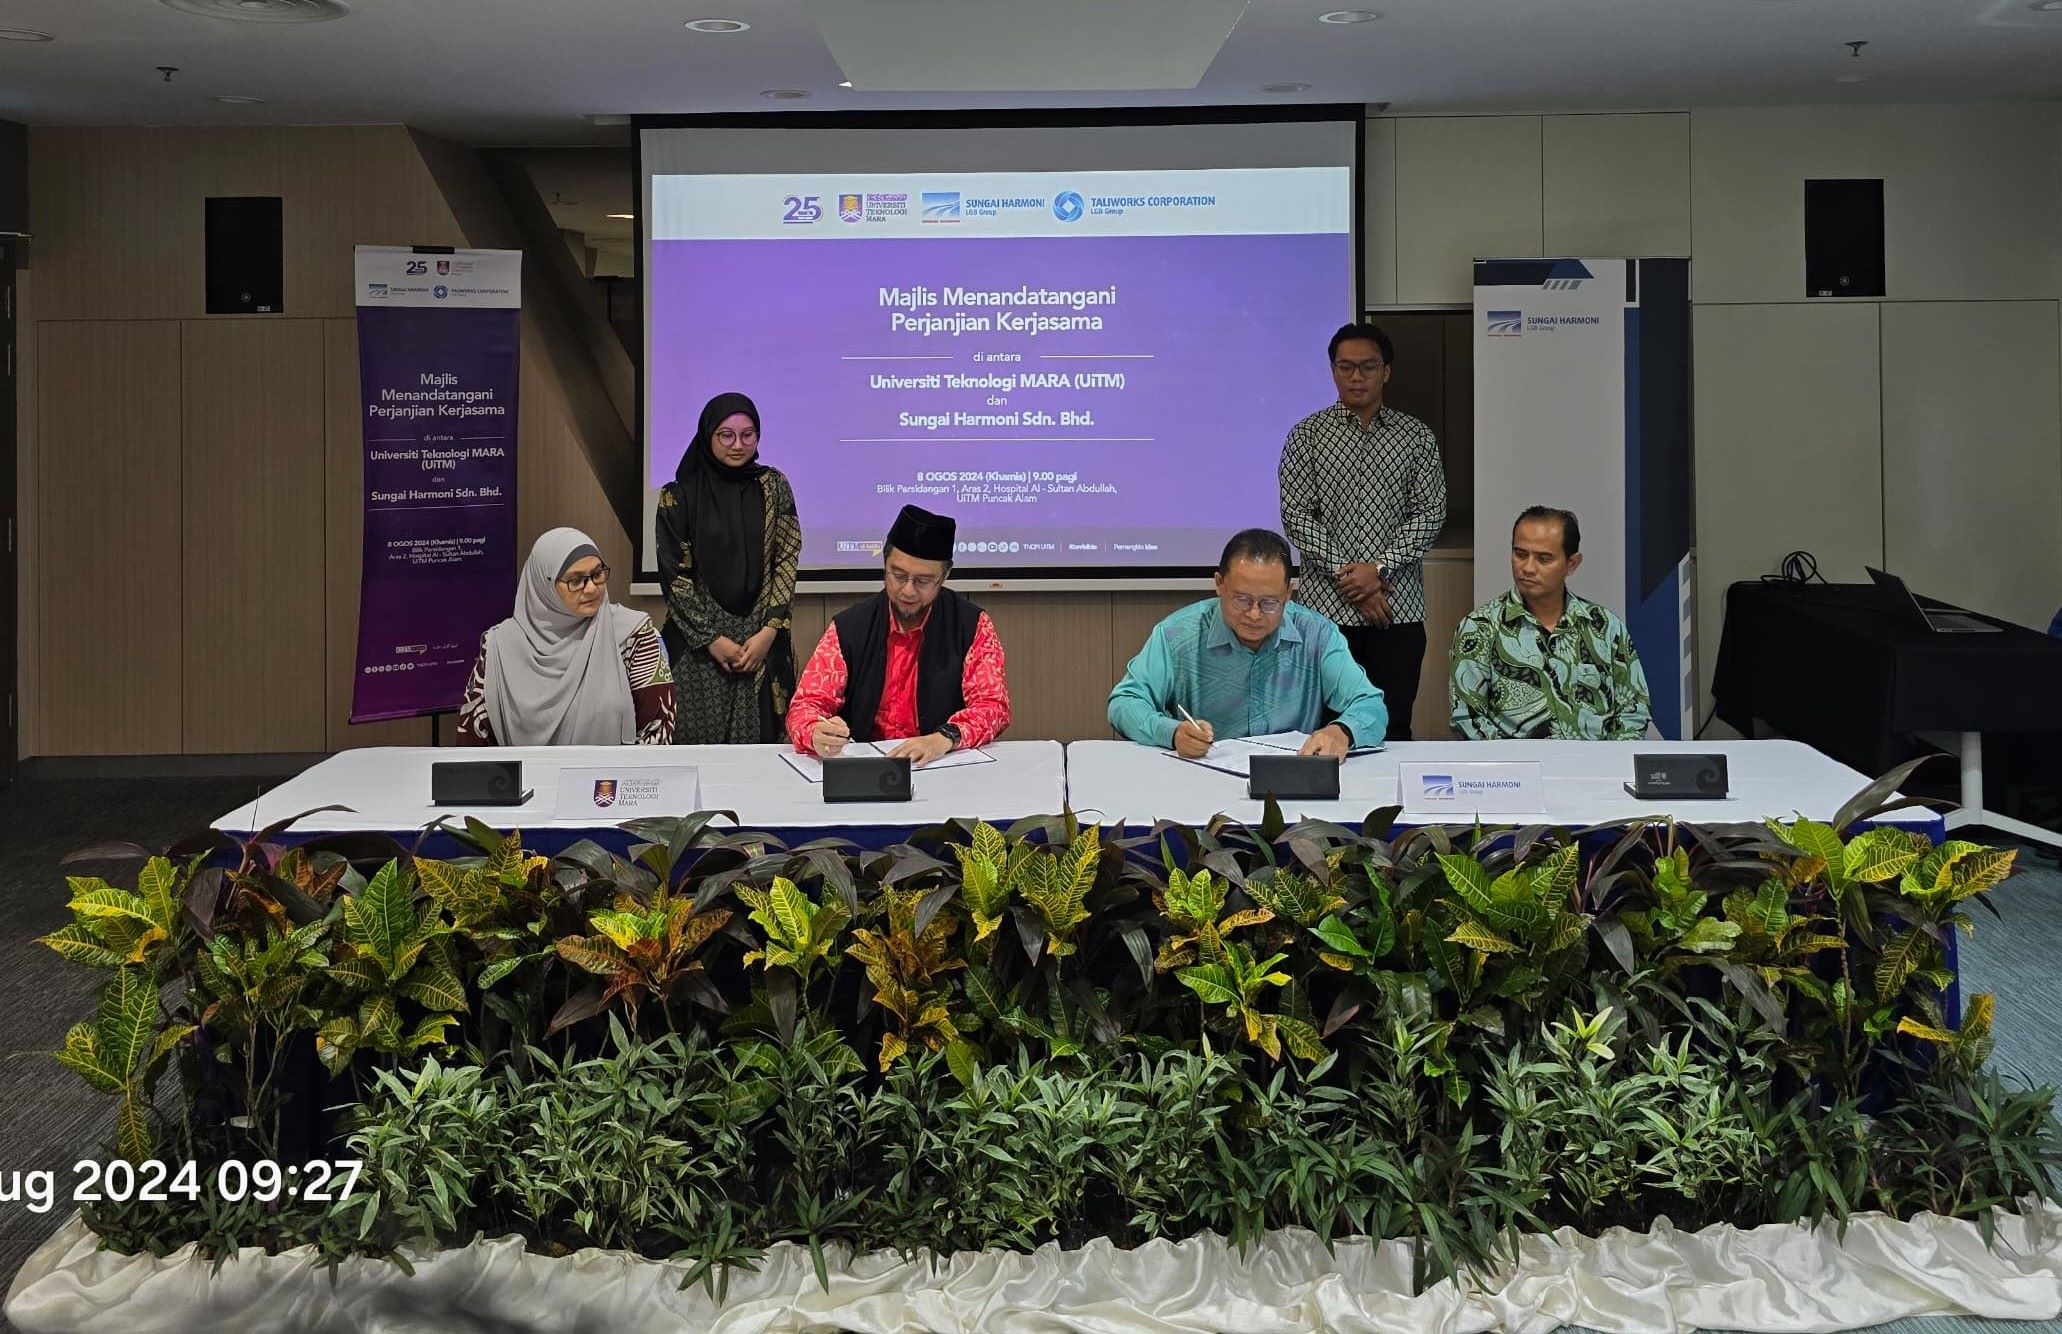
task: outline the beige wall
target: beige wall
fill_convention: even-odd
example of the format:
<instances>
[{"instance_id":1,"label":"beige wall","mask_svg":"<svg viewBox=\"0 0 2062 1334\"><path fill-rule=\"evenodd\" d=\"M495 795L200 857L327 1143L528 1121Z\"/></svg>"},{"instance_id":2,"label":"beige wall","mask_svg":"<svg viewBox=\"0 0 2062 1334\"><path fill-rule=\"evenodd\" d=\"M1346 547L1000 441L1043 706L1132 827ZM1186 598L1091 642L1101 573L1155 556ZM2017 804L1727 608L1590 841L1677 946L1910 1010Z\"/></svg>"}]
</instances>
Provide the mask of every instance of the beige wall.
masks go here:
<instances>
[{"instance_id":1,"label":"beige wall","mask_svg":"<svg viewBox=\"0 0 2062 1334\"><path fill-rule=\"evenodd\" d=\"M1772 572L1787 551L1812 550L1829 580L1861 580L1863 563L1904 571L1918 590L2044 628L2062 594L2062 350L2062 105L1727 108L1641 114L1397 118L1370 123L1364 249L1370 306L1467 305L1473 257L1537 254L1690 255L1692 262L1700 691L1708 687L1728 584ZM1885 182L1886 298L1827 301L1803 296L1803 180L1815 177L1881 177Z\"/></svg>"},{"instance_id":2,"label":"beige wall","mask_svg":"<svg viewBox=\"0 0 2062 1334\"><path fill-rule=\"evenodd\" d=\"M1700 675L1715 653L1724 587L1799 548L1816 551L1831 578L1858 577L1861 562L1905 565L1919 588L2026 619L2062 595L2062 105L1758 108L1641 114L1377 118L1367 132L1365 259L1369 305L1466 305L1476 254L1687 253L1694 259ZM354 729L345 723L355 631L360 482L349 258L352 243L471 243L407 130L376 128L229 131L33 129L30 146L34 233L20 290L24 755L305 749L422 739L421 722ZM1020 736L1101 736L1104 694L1152 622L1183 594L987 594L1011 654ZM526 313L519 504L521 540L564 521L594 532L612 565L628 568L628 542L605 503L560 382ZM207 317L201 309L200 199L210 193L279 193L287 200L286 311L281 318ZM1801 180L1814 175L1886 178L1887 301L1806 301L1802 296ZM1468 594L1468 555L1456 550L1434 560L1429 660L1417 720L1421 736L1444 730L1444 647ZM798 604L798 644L806 653L838 598L806 594ZM260 393L226 392L232 375L267 367Z\"/></svg>"},{"instance_id":3,"label":"beige wall","mask_svg":"<svg viewBox=\"0 0 2062 1334\"><path fill-rule=\"evenodd\" d=\"M424 721L352 727L348 720L356 628L362 477L351 251L354 244L470 244L412 138L403 127L232 131L38 128L30 132L32 224L21 335L24 576L22 667L24 755L283 752L427 741ZM519 541L561 522L586 527L618 568L629 568L629 541L606 504L567 417L565 387L531 350L541 341L526 326L519 467ZM286 216L283 315L208 317L203 304L201 201L210 194L280 194Z\"/></svg>"}]
</instances>

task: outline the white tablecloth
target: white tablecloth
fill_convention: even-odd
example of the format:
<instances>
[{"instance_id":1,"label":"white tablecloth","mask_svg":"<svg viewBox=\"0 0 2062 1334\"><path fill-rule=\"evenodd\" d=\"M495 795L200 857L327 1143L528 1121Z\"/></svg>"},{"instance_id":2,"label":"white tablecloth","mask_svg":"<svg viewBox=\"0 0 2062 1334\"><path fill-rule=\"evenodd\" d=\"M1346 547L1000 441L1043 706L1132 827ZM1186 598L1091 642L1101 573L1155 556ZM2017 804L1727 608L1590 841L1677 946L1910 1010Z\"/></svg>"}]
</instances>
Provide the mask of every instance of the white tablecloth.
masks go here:
<instances>
[{"instance_id":1,"label":"white tablecloth","mask_svg":"<svg viewBox=\"0 0 2062 1334\"><path fill-rule=\"evenodd\" d=\"M1284 816L1358 824L1371 809L1398 804L1400 765L1407 761L1539 761L1547 794L1546 822L1583 827L1627 818L1669 816L1692 823L1737 823L1770 817L1827 819L1872 779L1798 742L1783 740L1676 742L1541 741L1396 743L1375 754L1350 758L1342 767L1340 800L1283 803ZM1073 808L1084 818L1144 827L1161 818L1197 825L1220 813L1254 824L1262 817L1263 803L1247 798L1245 778L1180 760L1167 752L1125 741L1085 741L1068 746L1068 789ZM1730 794L1725 800L1655 802L1633 799L1622 787L1632 776L1635 752L1724 753L1728 759ZM1921 828L1938 822L1938 815L1914 808L1885 817ZM1454 813L1404 812L1403 823L1456 823ZM1538 823L1538 818L1497 817L1486 823Z\"/></svg>"},{"instance_id":2,"label":"white tablecloth","mask_svg":"<svg viewBox=\"0 0 2062 1334\"><path fill-rule=\"evenodd\" d=\"M499 829L586 829L605 823L592 817L555 819L559 773L565 768L688 765L699 770L700 809L735 811L744 827L763 829L867 825L922 826L957 817L1005 822L1029 815L1058 813L1064 806L1065 762L1061 744L1050 741L999 742L985 749L997 762L914 774L914 800L903 803L825 804L820 785L810 783L780 758L786 746L556 747L478 749L436 748L367 748L338 753L214 822L214 828L241 836L298 812L333 804L352 809L309 816L293 827L296 834L354 831L412 832L443 814L459 819L471 815ZM441 809L430 804L430 763L470 759L521 760L524 784L535 793L523 806Z\"/></svg>"}]
</instances>

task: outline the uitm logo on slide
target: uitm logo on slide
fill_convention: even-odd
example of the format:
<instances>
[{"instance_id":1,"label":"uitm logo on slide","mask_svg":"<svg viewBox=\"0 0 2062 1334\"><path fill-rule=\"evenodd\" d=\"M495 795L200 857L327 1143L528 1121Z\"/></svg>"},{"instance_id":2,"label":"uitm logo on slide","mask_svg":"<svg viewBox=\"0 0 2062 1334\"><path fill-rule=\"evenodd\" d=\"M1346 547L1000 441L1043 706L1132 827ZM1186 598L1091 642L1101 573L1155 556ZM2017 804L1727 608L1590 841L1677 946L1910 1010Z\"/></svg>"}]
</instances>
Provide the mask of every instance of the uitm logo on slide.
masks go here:
<instances>
[{"instance_id":1,"label":"uitm logo on slide","mask_svg":"<svg viewBox=\"0 0 2062 1334\"><path fill-rule=\"evenodd\" d=\"M923 223L958 223L961 219L961 194L956 191L924 191L921 200L921 218Z\"/></svg>"},{"instance_id":2,"label":"uitm logo on slide","mask_svg":"<svg viewBox=\"0 0 2062 1334\"><path fill-rule=\"evenodd\" d=\"M1053 213L1059 221L1071 223L1080 220L1085 212L1085 205L1082 197L1079 193L1071 191L1062 191L1053 200Z\"/></svg>"},{"instance_id":3,"label":"uitm logo on slide","mask_svg":"<svg viewBox=\"0 0 2062 1334\"><path fill-rule=\"evenodd\" d=\"M597 808L608 808L615 804L617 793L617 780L599 779L594 782L593 803Z\"/></svg>"},{"instance_id":4,"label":"uitm logo on slide","mask_svg":"<svg viewBox=\"0 0 2062 1334\"><path fill-rule=\"evenodd\" d=\"M1523 329L1523 312L1516 310L1491 310L1486 312L1486 325L1487 333L1492 336L1521 336Z\"/></svg>"},{"instance_id":5,"label":"uitm logo on slide","mask_svg":"<svg viewBox=\"0 0 2062 1334\"><path fill-rule=\"evenodd\" d=\"M849 224L855 224L862 221L864 211L862 194L851 193L838 195L838 209L840 221Z\"/></svg>"},{"instance_id":6,"label":"uitm logo on slide","mask_svg":"<svg viewBox=\"0 0 2062 1334\"><path fill-rule=\"evenodd\" d=\"M1424 797L1450 799L1457 795L1457 787L1454 777L1450 775L1428 773L1423 775L1422 780Z\"/></svg>"}]
</instances>

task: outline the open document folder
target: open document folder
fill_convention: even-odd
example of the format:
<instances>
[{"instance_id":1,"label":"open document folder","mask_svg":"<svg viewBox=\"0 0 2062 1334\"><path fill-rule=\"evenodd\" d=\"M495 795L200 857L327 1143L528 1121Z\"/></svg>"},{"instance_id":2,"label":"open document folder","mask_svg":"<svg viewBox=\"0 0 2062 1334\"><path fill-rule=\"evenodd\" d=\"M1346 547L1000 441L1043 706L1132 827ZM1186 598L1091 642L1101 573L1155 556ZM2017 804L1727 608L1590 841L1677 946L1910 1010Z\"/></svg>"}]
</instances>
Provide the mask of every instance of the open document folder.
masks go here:
<instances>
[{"instance_id":1,"label":"open document folder","mask_svg":"<svg viewBox=\"0 0 2062 1334\"><path fill-rule=\"evenodd\" d=\"M927 763L914 772L927 773L969 765L995 763L995 757L979 749L954 750ZM823 780L823 763L816 755L791 751L783 752L782 759L803 778L812 783L820 784ZM840 758L854 756L888 756L899 741L880 742L850 742L840 754Z\"/></svg>"},{"instance_id":2,"label":"open document folder","mask_svg":"<svg viewBox=\"0 0 2062 1334\"><path fill-rule=\"evenodd\" d=\"M1289 731L1245 738L1230 739L1214 742L1205 756L1192 760L1178 756L1187 762L1243 777L1249 777L1249 758L1255 754L1297 754L1309 738L1309 732ZM1383 747L1379 744L1371 746L1356 746L1349 750L1349 757L1374 753Z\"/></svg>"}]
</instances>

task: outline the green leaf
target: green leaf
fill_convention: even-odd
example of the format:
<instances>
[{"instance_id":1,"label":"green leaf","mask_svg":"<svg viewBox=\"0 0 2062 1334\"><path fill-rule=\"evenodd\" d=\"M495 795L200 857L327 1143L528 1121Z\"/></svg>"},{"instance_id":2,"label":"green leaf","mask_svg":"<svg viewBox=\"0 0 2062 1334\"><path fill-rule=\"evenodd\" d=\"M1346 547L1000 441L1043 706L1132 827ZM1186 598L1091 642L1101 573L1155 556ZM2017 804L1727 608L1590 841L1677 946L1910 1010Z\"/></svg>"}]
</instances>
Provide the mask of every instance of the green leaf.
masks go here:
<instances>
[{"instance_id":1,"label":"green leaf","mask_svg":"<svg viewBox=\"0 0 2062 1334\"><path fill-rule=\"evenodd\" d=\"M1445 939L1449 942L1485 953L1516 953L1520 948L1511 941L1488 930L1479 923L1470 920L1461 922Z\"/></svg>"},{"instance_id":2,"label":"green leaf","mask_svg":"<svg viewBox=\"0 0 2062 1334\"><path fill-rule=\"evenodd\" d=\"M1242 1001L1241 993L1223 964L1212 963L1184 968L1176 972L1177 979L1196 993L1206 1004L1237 1005Z\"/></svg>"},{"instance_id":3,"label":"green leaf","mask_svg":"<svg viewBox=\"0 0 2062 1334\"><path fill-rule=\"evenodd\" d=\"M418 921L412 900L412 893L398 861L388 861L375 875L363 891L345 899L346 934L351 943L385 964L390 975L396 970L402 951L416 934Z\"/></svg>"},{"instance_id":4,"label":"green leaf","mask_svg":"<svg viewBox=\"0 0 2062 1334\"><path fill-rule=\"evenodd\" d=\"M1442 853L1436 857L1449 885L1468 908L1479 917L1488 918L1495 908L1489 877L1480 864L1470 855Z\"/></svg>"},{"instance_id":5,"label":"green leaf","mask_svg":"<svg viewBox=\"0 0 2062 1334\"><path fill-rule=\"evenodd\" d=\"M1322 1060L1328 1053L1315 1026L1304 1020L1285 1015L1276 1017L1276 1026L1283 1042L1292 1054L1300 1059L1311 1061Z\"/></svg>"},{"instance_id":6,"label":"green leaf","mask_svg":"<svg viewBox=\"0 0 2062 1334\"><path fill-rule=\"evenodd\" d=\"M945 1051L946 1061L951 1072L963 1088L972 1088L978 1075L976 1056L973 1047L962 1039L954 1039L946 1044Z\"/></svg>"},{"instance_id":7,"label":"green leaf","mask_svg":"<svg viewBox=\"0 0 2062 1334\"><path fill-rule=\"evenodd\" d=\"M1928 955L1932 941L1923 931L1913 928L1897 934L1886 946L1877 964L1874 977L1878 1000L1888 1002L1897 996L1912 973L1922 966Z\"/></svg>"},{"instance_id":8,"label":"green leaf","mask_svg":"<svg viewBox=\"0 0 2062 1334\"><path fill-rule=\"evenodd\" d=\"M1377 957L1362 944L1357 935L1337 916L1326 916L1311 932L1334 953L1355 958L1367 959Z\"/></svg>"},{"instance_id":9,"label":"green leaf","mask_svg":"<svg viewBox=\"0 0 2062 1334\"><path fill-rule=\"evenodd\" d=\"M108 948L98 933L83 925L75 924L38 938L38 942L47 946L71 961L97 968L118 968L130 961L127 954Z\"/></svg>"},{"instance_id":10,"label":"green leaf","mask_svg":"<svg viewBox=\"0 0 2062 1334\"><path fill-rule=\"evenodd\" d=\"M1722 953L1732 948L1741 933L1741 927L1736 923L1710 918L1702 918L1678 941L1678 947L1686 951L1700 953Z\"/></svg>"}]
</instances>

